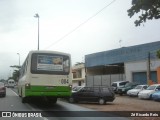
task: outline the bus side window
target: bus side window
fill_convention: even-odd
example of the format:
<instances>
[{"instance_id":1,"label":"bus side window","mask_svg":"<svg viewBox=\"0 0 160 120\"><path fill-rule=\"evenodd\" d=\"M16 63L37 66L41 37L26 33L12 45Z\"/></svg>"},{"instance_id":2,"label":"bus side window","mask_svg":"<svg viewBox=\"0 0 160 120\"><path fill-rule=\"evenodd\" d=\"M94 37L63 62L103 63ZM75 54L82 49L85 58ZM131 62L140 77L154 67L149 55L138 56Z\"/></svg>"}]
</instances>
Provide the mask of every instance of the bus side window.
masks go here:
<instances>
[{"instance_id":1,"label":"bus side window","mask_svg":"<svg viewBox=\"0 0 160 120\"><path fill-rule=\"evenodd\" d=\"M27 72L28 60L25 62L25 74Z\"/></svg>"},{"instance_id":2,"label":"bus side window","mask_svg":"<svg viewBox=\"0 0 160 120\"><path fill-rule=\"evenodd\" d=\"M27 57L20 70L20 79L23 75L24 77L24 75L27 71L28 59L28 57Z\"/></svg>"}]
</instances>

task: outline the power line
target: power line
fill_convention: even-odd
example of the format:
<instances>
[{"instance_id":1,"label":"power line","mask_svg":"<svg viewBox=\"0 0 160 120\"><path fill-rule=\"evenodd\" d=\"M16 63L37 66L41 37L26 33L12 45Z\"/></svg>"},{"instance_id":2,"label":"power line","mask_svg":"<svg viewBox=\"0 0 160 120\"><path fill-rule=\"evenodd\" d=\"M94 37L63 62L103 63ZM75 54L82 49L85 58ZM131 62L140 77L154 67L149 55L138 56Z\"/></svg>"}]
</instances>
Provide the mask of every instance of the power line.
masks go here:
<instances>
[{"instance_id":1,"label":"power line","mask_svg":"<svg viewBox=\"0 0 160 120\"><path fill-rule=\"evenodd\" d=\"M47 47L45 48L47 49L61 41L72 33L85 24L89 21L100 13L112 4L117 0L114 0L108 4L97 12L90 17L86 20L80 24L72 30L66 34L56 41Z\"/></svg>"}]
</instances>

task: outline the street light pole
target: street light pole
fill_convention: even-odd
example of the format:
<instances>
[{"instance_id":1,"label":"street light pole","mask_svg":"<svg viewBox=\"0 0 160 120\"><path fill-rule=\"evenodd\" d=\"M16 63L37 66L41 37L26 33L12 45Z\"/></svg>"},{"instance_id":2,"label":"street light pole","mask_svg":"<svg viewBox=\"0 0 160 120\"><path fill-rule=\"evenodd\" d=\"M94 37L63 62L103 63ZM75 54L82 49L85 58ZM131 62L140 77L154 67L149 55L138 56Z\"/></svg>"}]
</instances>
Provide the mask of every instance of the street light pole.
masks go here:
<instances>
[{"instance_id":1,"label":"street light pole","mask_svg":"<svg viewBox=\"0 0 160 120\"><path fill-rule=\"evenodd\" d=\"M34 17L37 18L38 18L38 51L39 49L39 16L37 12Z\"/></svg>"},{"instance_id":2,"label":"street light pole","mask_svg":"<svg viewBox=\"0 0 160 120\"><path fill-rule=\"evenodd\" d=\"M19 68L20 66L20 54L18 52L17 54L19 57Z\"/></svg>"}]
</instances>

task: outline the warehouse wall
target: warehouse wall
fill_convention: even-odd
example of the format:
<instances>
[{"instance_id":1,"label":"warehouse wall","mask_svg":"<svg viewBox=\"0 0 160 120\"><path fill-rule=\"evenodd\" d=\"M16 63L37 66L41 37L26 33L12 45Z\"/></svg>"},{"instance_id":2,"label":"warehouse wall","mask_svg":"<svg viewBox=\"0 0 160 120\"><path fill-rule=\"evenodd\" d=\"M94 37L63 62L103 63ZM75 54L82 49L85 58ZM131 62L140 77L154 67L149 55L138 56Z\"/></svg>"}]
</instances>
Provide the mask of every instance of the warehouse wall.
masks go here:
<instances>
[{"instance_id":1,"label":"warehouse wall","mask_svg":"<svg viewBox=\"0 0 160 120\"><path fill-rule=\"evenodd\" d=\"M147 72L147 61L133 61L135 62L131 62L125 63L125 70L126 80L131 81L133 81L133 73L138 72L136 73L141 72L142 73L143 72ZM151 71L157 71L157 67L160 66L160 60L151 60L151 64L150 65Z\"/></svg>"}]
</instances>

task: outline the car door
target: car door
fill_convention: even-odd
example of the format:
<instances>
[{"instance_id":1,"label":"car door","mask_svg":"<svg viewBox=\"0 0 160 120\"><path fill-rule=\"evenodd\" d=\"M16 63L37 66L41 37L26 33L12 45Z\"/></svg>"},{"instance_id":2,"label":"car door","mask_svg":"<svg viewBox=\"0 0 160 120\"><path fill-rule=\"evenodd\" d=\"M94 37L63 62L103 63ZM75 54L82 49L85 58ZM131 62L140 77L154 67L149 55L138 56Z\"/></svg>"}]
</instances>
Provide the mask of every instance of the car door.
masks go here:
<instances>
[{"instance_id":1,"label":"car door","mask_svg":"<svg viewBox=\"0 0 160 120\"><path fill-rule=\"evenodd\" d=\"M86 101L87 93L87 87L82 88L80 91L77 92L77 97L78 101Z\"/></svg>"},{"instance_id":2,"label":"car door","mask_svg":"<svg viewBox=\"0 0 160 120\"><path fill-rule=\"evenodd\" d=\"M92 102L90 101L95 101L95 94L92 87L86 87L81 91L80 95L79 95L81 100L83 101L87 101Z\"/></svg>"},{"instance_id":3,"label":"car door","mask_svg":"<svg viewBox=\"0 0 160 120\"><path fill-rule=\"evenodd\" d=\"M86 101L94 101L94 93L92 87L86 87L85 91L83 91L83 100Z\"/></svg>"},{"instance_id":4,"label":"car door","mask_svg":"<svg viewBox=\"0 0 160 120\"><path fill-rule=\"evenodd\" d=\"M95 94L98 93L93 89L95 88L91 87L89 89L88 87L87 94L87 101L89 101L93 102L97 101L97 97L99 97Z\"/></svg>"}]
</instances>

